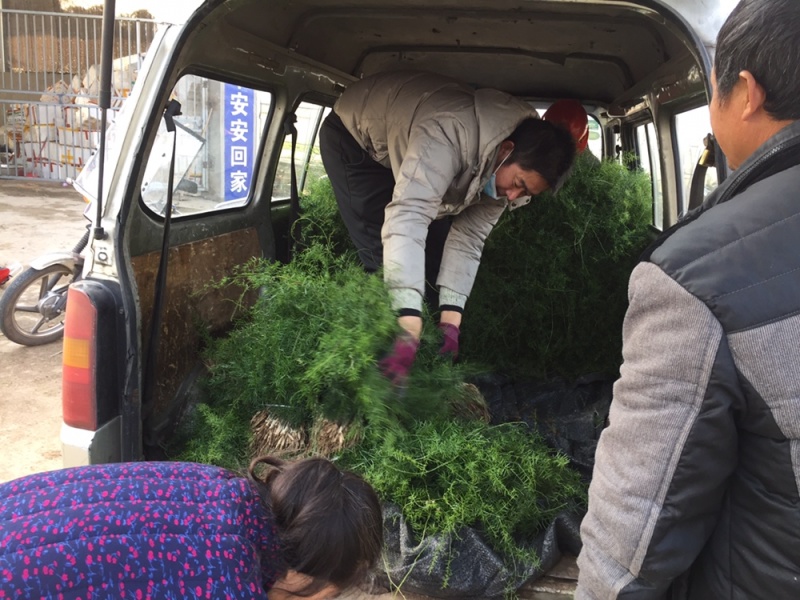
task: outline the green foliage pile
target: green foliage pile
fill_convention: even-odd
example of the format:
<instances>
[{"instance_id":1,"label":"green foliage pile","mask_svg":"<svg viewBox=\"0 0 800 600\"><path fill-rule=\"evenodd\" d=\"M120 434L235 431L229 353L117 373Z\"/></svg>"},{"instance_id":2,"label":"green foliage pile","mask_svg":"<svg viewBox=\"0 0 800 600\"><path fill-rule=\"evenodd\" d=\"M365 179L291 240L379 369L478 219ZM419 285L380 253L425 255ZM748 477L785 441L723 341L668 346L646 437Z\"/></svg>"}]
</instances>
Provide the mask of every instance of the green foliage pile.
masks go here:
<instances>
[{"instance_id":1,"label":"green foliage pile","mask_svg":"<svg viewBox=\"0 0 800 600\"><path fill-rule=\"evenodd\" d=\"M265 409L290 425L308 428L318 418L357 424L364 435L360 443L339 457L344 466L364 475L384 500L398 505L417 535L458 534L465 526L478 528L511 569L519 562L534 563L539 559L525 543L561 510L583 501L586 493L566 457L553 451L522 423L497 426L454 418L452 407L468 398L464 379L473 369L467 360L456 366L438 356L439 334L435 327L427 326L407 387L400 394L379 373L376 360L388 351L399 329L382 278L366 274L356 258L326 179L321 179L304 200L298 252L288 264L252 261L220 284L258 291L259 297L227 337L210 341L205 357L210 373L205 383L208 401L198 405L175 440L171 457L240 469L248 463L252 416Z\"/></svg>"},{"instance_id":2,"label":"green foliage pile","mask_svg":"<svg viewBox=\"0 0 800 600\"><path fill-rule=\"evenodd\" d=\"M457 536L462 528L469 525L478 527L489 544L505 558L509 567L519 560L523 564L539 564L535 551L524 544L549 524L556 515L585 501L585 490L577 472L570 468L567 457L550 450L540 438L519 422L490 427L482 422L449 421L441 423L420 422L415 424L406 435L390 443L373 440L347 452L342 458L342 464L364 475L381 497L397 504L416 535L450 534Z\"/></svg>"},{"instance_id":3,"label":"green foliage pile","mask_svg":"<svg viewBox=\"0 0 800 600\"><path fill-rule=\"evenodd\" d=\"M468 303L462 333L462 357L485 363L490 371L541 379L560 377L570 379L590 373L617 374L621 361L621 327L627 304L627 281L639 256L650 240L652 194L649 177L643 171L633 171L612 160L598 161L584 152L576 162L572 174L558 194L541 196L519 210L505 213L487 240L476 282Z\"/></svg>"},{"instance_id":4,"label":"green foliage pile","mask_svg":"<svg viewBox=\"0 0 800 600\"><path fill-rule=\"evenodd\" d=\"M339 256L347 256L355 260L356 252L338 208L330 181L326 176L315 180L307 186L307 191L301 199L301 216L298 223L299 233L298 248L302 249L319 243L331 249L332 254Z\"/></svg>"},{"instance_id":5,"label":"green foliage pile","mask_svg":"<svg viewBox=\"0 0 800 600\"><path fill-rule=\"evenodd\" d=\"M401 430L403 423L414 418L439 419L449 414L450 406L462 399L463 368L454 368L436 354L439 343L434 329L424 338L407 387L401 396L378 371L377 358L388 351L398 331L397 319L390 308L388 293L380 277L367 275L351 256L335 256L325 244L312 244L287 264L255 260L219 285L235 284L244 289L260 290L259 300L226 338L212 341L205 356L210 372L206 383L208 402L199 406L177 441L182 459L238 468L248 462L247 450L250 438L250 419L262 409L294 427L310 427L318 417L342 423L363 423L384 435Z\"/></svg>"}]
</instances>

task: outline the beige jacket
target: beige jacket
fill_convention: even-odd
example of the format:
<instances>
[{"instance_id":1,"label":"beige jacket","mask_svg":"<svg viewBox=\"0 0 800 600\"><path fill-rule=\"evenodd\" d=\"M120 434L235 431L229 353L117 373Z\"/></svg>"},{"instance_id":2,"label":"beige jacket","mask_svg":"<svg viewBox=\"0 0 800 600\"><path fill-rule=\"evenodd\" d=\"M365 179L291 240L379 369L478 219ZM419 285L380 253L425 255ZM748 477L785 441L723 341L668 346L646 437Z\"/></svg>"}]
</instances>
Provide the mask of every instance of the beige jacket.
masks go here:
<instances>
[{"instance_id":1,"label":"beige jacket","mask_svg":"<svg viewBox=\"0 0 800 600\"><path fill-rule=\"evenodd\" d=\"M424 256L427 228L432 220L455 214L445 246L437 284L441 287L441 303L463 306L473 286L485 240L507 205L505 200L494 200L481 192L491 175L499 146L525 118L539 117L532 106L500 91L488 89L475 90L464 84L438 75L416 72L394 72L369 77L350 85L333 108L352 135L372 158L392 170L396 181L392 200L386 208L382 233L385 279L393 291L395 308L420 308L424 291Z\"/></svg>"}]
</instances>

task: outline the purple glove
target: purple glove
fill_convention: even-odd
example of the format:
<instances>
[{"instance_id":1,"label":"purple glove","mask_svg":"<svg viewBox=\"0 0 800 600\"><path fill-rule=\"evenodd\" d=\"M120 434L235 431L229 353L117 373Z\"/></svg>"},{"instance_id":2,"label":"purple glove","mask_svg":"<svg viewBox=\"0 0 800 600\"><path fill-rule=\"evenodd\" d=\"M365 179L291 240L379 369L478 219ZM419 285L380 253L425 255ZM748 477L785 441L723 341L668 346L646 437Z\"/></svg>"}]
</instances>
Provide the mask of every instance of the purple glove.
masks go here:
<instances>
[{"instance_id":1,"label":"purple glove","mask_svg":"<svg viewBox=\"0 0 800 600\"><path fill-rule=\"evenodd\" d=\"M402 386L407 378L414 361L419 345L419 341L409 336L401 336L396 339L393 345L391 352L379 362L379 367L383 375L392 382L393 385Z\"/></svg>"},{"instance_id":2,"label":"purple glove","mask_svg":"<svg viewBox=\"0 0 800 600\"><path fill-rule=\"evenodd\" d=\"M442 331L443 337L443 341L439 351L439 355L451 358L453 361L457 358L459 350L459 341L460 329L455 325L448 323L439 323L438 328Z\"/></svg>"}]
</instances>

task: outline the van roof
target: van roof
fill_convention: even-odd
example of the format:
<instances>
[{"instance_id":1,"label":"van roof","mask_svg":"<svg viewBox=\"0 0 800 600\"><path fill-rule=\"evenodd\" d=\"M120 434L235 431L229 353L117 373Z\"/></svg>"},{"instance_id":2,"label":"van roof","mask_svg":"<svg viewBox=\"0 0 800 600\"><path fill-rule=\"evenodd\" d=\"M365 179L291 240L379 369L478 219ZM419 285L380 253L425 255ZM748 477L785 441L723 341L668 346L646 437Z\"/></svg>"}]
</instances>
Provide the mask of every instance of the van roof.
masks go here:
<instances>
[{"instance_id":1,"label":"van roof","mask_svg":"<svg viewBox=\"0 0 800 600\"><path fill-rule=\"evenodd\" d=\"M621 2L574 0L317 0L207 0L190 22L224 19L232 40L258 39L302 55L357 78L380 71L402 69L423 69L455 77L481 87L494 87L521 96L536 98L570 97L605 105L614 102L665 64L685 61L711 68L707 61L718 29L734 3L730 0L684 0Z\"/></svg>"}]
</instances>

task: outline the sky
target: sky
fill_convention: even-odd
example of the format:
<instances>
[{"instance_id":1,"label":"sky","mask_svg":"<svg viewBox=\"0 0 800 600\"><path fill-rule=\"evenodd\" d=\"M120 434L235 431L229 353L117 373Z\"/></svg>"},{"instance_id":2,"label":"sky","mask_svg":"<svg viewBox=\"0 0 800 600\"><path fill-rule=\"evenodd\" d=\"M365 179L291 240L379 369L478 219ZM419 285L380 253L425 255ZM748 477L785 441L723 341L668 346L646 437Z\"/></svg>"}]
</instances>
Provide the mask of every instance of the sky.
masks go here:
<instances>
[{"instance_id":1,"label":"sky","mask_svg":"<svg viewBox=\"0 0 800 600\"><path fill-rule=\"evenodd\" d=\"M130 13L140 9L146 9L153 15L156 20L174 23L183 23L198 5L202 3L202 0L116 0L115 11L117 15ZM68 3L76 6L87 7L103 4L103 0L72 0ZM67 1L62 1L62 6L68 5Z\"/></svg>"}]
</instances>

